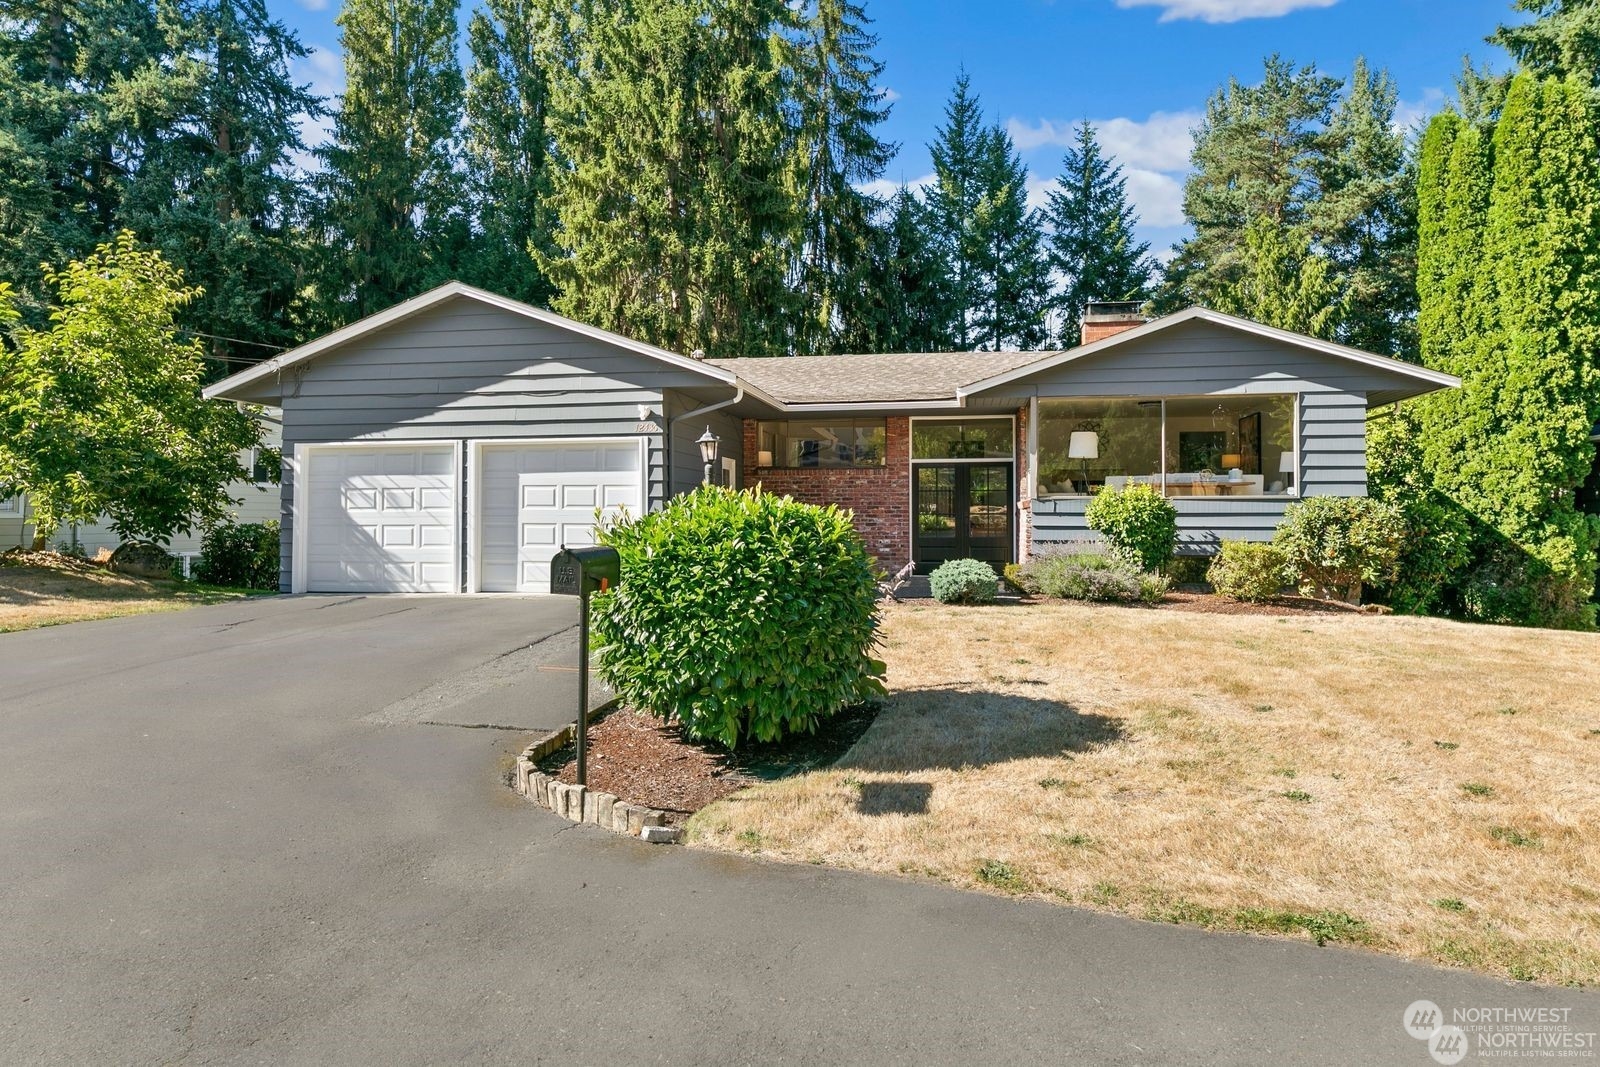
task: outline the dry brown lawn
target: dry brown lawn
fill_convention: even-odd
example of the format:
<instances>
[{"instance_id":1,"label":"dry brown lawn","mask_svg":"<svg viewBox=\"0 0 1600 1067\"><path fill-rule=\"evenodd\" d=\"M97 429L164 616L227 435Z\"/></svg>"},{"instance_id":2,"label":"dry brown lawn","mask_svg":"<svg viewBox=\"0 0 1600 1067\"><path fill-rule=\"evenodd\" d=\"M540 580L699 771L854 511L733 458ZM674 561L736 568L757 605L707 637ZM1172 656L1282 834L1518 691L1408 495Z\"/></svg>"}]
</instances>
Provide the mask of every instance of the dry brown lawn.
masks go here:
<instances>
[{"instance_id":1,"label":"dry brown lawn","mask_svg":"<svg viewBox=\"0 0 1600 1067\"><path fill-rule=\"evenodd\" d=\"M179 609L243 597L245 592L171 581L155 581L111 573L99 565L52 553L29 553L0 556L0 633L95 619Z\"/></svg>"},{"instance_id":2,"label":"dry brown lawn","mask_svg":"<svg viewBox=\"0 0 1600 1067\"><path fill-rule=\"evenodd\" d=\"M689 823L694 845L799 861L933 877L960 886L1033 896L1152 919L1366 945L1405 956L1518 979L1570 984L1600 984L1600 636L1373 616L1272 617L1192 614L1055 604L980 608L892 605L884 622L892 695L875 724L835 768L748 789L704 810Z\"/></svg>"}]
</instances>

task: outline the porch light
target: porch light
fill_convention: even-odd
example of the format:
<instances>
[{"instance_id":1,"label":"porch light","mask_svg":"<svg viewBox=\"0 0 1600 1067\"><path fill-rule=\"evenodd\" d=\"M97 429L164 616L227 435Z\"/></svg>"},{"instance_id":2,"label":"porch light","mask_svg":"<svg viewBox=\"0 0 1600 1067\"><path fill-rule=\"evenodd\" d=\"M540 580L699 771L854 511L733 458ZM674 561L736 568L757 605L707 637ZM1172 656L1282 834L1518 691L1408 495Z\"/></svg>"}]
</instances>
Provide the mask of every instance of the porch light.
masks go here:
<instances>
[{"instance_id":1,"label":"porch light","mask_svg":"<svg viewBox=\"0 0 1600 1067\"><path fill-rule=\"evenodd\" d=\"M708 486L712 484L712 472L718 456L720 438L711 431L708 424L704 433L697 441L704 467L703 484Z\"/></svg>"}]
</instances>

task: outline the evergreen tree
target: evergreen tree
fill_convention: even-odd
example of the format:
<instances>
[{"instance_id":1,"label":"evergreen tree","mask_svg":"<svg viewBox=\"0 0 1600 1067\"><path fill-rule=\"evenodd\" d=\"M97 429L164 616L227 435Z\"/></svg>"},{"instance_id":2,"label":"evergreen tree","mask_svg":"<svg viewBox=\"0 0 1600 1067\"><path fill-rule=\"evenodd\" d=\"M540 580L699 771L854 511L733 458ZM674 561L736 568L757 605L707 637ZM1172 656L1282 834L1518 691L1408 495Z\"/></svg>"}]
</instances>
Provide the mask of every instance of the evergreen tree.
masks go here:
<instances>
[{"instance_id":1,"label":"evergreen tree","mask_svg":"<svg viewBox=\"0 0 1600 1067\"><path fill-rule=\"evenodd\" d=\"M1128 200L1121 168L1103 155L1093 126L1085 120L1077 129L1076 144L1066 150L1054 189L1048 190L1046 216L1049 229L1049 264L1062 279L1057 302L1059 328L1057 344L1063 348L1075 347L1081 341L1081 315L1086 304L1093 300L1141 301L1147 296L1155 264L1148 257L1149 245L1135 239L1136 215Z\"/></svg>"},{"instance_id":2,"label":"evergreen tree","mask_svg":"<svg viewBox=\"0 0 1600 1067\"><path fill-rule=\"evenodd\" d=\"M1593 354L1600 349L1600 182L1591 163L1600 155L1600 107L1591 91L1575 81L1544 79L1526 71L1513 78L1489 146L1476 128L1451 115L1436 118L1424 141L1421 159L1419 281L1424 358L1463 377L1463 387L1419 401L1426 463L1437 487L1484 522L1504 541L1479 550L1494 569L1488 578L1468 581L1466 606L1496 618L1504 612L1482 604L1517 594L1519 620L1555 624L1592 623L1593 607L1581 607L1593 591L1600 524L1578 508L1576 494L1595 463L1590 431L1600 416L1600 373ZM1516 562L1516 579L1505 579L1509 547Z\"/></svg>"},{"instance_id":3,"label":"evergreen tree","mask_svg":"<svg viewBox=\"0 0 1600 1067\"><path fill-rule=\"evenodd\" d=\"M1027 206L1026 170L1007 133L998 124L985 131L977 185L982 191L970 227L974 255L971 263L978 286L970 320L973 341L991 350L1042 348L1048 341L1047 317L1051 301L1051 287L1040 212Z\"/></svg>"},{"instance_id":4,"label":"evergreen tree","mask_svg":"<svg viewBox=\"0 0 1600 1067\"><path fill-rule=\"evenodd\" d=\"M554 220L549 204L551 154L548 121L551 64L560 61L566 30L561 6L546 0L485 0L471 17L468 33L472 64L467 77L465 154L475 220L473 247L462 267L462 280L537 305L547 305L553 292L533 253L552 254Z\"/></svg>"},{"instance_id":5,"label":"evergreen tree","mask_svg":"<svg viewBox=\"0 0 1600 1067\"><path fill-rule=\"evenodd\" d=\"M1245 269L1239 277L1220 290L1214 298L1215 309L1297 333L1332 339L1339 325L1344 309L1338 283L1333 279L1331 263L1311 250L1309 239L1302 229L1284 227L1264 217L1246 226L1242 248Z\"/></svg>"},{"instance_id":6,"label":"evergreen tree","mask_svg":"<svg viewBox=\"0 0 1600 1067\"><path fill-rule=\"evenodd\" d=\"M16 303L25 320L41 324L53 295L41 272L40 261L63 262L88 255L113 228L127 176L137 161L141 112L118 98L118 90L163 57L165 44L154 8L147 0L11 0L0 23L0 171L9 179L0 191L0 270L14 285Z\"/></svg>"},{"instance_id":7,"label":"evergreen tree","mask_svg":"<svg viewBox=\"0 0 1600 1067\"><path fill-rule=\"evenodd\" d=\"M793 53L793 106L798 115L795 155L801 229L791 280L805 303L794 342L797 352L839 351L851 329L852 320L869 314L873 295L867 289L872 254L873 216L881 205L857 187L879 178L898 147L879 138L874 130L889 116L889 106L876 82L883 66L871 53L878 40L866 29L870 21L858 0L814 0L802 14L801 30Z\"/></svg>"},{"instance_id":8,"label":"evergreen tree","mask_svg":"<svg viewBox=\"0 0 1600 1067\"><path fill-rule=\"evenodd\" d=\"M1574 77L1589 85L1600 84L1600 0L1515 0L1514 9L1537 16L1533 22L1515 25L1502 25L1488 40L1503 47L1515 58L1520 68L1556 78Z\"/></svg>"},{"instance_id":9,"label":"evergreen tree","mask_svg":"<svg viewBox=\"0 0 1600 1067\"><path fill-rule=\"evenodd\" d=\"M330 254L320 273L318 295L330 326L386 308L450 277L465 237L462 182L453 162L464 85L457 59L455 5L451 0L349 0L339 18L347 86L337 113L332 143L322 150L324 203L321 225Z\"/></svg>"},{"instance_id":10,"label":"evergreen tree","mask_svg":"<svg viewBox=\"0 0 1600 1067\"><path fill-rule=\"evenodd\" d=\"M290 227L302 213L302 190L291 170L290 153L304 150L297 121L320 112L320 102L290 78L289 62L307 54L293 32L269 15L262 0L187 0L165 21L168 59L142 69L119 89L148 115L149 133L141 142L137 169L128 177L117 223L152 238L169 261L190 277L208 279L207 287L183 310L180 322L206 336L208 350L215 358L265 358L296 339L291 312L302 281L302 252Z\"/></svg>"},{"instance_id":11,"label":"evergreen tree","mask_svg":"<svg viewBox=\"0 0 1600 1067\"><path fill-rule=\"evenodd\" d=\"M973 229L973 222L985 194L983 175L988 137L978 97L971 92L969 77L964 72L959 75L944 111L945 119L929 149L936 179L926 193L930 236L950 275L953 315L949 331L955 349L966 350L976 343L970 316L980 302L981 280L978 264L981 243Z\"/></svg>"},{"instance_id":12,"label":"evergreen tree","mask_svg":"<svg viewBox=\"0 0 1600 1067\"><path fill-rule=\"evenodd\" d=\"M1307 222L1308 206L1320 193L1319 162L1328 155L1328 125L1341 83L1308 67L1298 68L1275 54L1266 60L1262 82L1249 86L1232 79L1209 99L1202 124L1196 129L1191 160L1194 170L1185 183L1184 210L1195 234L1178 245L1161 298L1162 308L1174 310L1190 303L1209 304L1244 273L1243 236L1249 223L1263 217L1283 226L1298 226Z\"/></svg>"},{"instance_id":13,"label":"evergreen tree","mask_svg":"<svg viewBox=\"0 0 1600 1067\"><path fill-rule=\"evenodd\" d=\"M1387 71L1370 71L1364 60L1358 57L1346 89L1334 109L1327 128L1325 153L1317 162L1319 195L1308 203L1306 215L1318 249L1329 259L1345 310L1336 340L1369 351L1415 358L1415 176L1409 167L1405 133L1395 129L1394 116L1398 94Z\"/></svg>"},{"instance_id":14,"label":"evergreen tree","mask_svg":"<svg viewBox=\"0 0 1600 1067\"><path fill-rule=\"evenodd\" d=\"M866 290L874 298L861 313L850 320L841 344L848 351L913 352L949 351L953 345L949 332L954 313L950 277L928 234L927 210L915 194L903 186L882 210L887 219L873 229L873 255Z\"/></svg>"},{"instance_id":15,"label":"evergreen tree","mask_svg":"<svg viewBox=\"0 0 1600 1067\"><path fill-rule=\"evenodd\" d=\"M556 255L540 257L544 268L562 291L556 308L575 318L685 352L697 349L722 356L778 354L787 351L795 303L785 285L790 239L798 228L796 203L788 184L792 149L779 40L793 24L784 0L674 0L596 5L575 41L573 66L554 75L550 127L561 166L553 172L551 202L559 220Z\"/></svg>"}]
</instances>

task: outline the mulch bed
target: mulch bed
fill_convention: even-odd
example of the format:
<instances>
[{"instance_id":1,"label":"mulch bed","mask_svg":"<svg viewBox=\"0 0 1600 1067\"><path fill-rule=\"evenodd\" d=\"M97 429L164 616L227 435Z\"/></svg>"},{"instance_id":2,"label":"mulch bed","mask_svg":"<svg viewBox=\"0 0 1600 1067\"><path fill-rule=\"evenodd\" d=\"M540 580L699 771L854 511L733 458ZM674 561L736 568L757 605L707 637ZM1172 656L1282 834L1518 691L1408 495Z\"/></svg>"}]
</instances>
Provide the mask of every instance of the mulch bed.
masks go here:
<instances>
[{"instance_id":1,"label":"mulch bed","mask_svg":"<svg viewBox=\"0 0 1600 1067\"><path fill-rule=\"evenodd\" d=\"M675 723L667 723L627 709L618 709L589 724L588 788L609 792L626 801L666 811L669 823L680 824L696 811L755 782L791 776L834 763L855 743L876 717L880 706L873 704L847 708L823 723L815 734L794 736L778 743L745 743L732 753L717 746L684 739ZM576 782L576 757L574 745L556 751L539 764L540 770L568 783Z\"/></svg>"},{"instance_id":2,"label":"mulch bed","mask_svg":"<svg viewBox=\"0 0 1600 1067\"><path fill-rule=\"evenodd\" d=\"M1236 601L1210 593L1177 590L1169 592L1155 608L1159 610L1166 610L1213 614L1283 616L1338 615L1372 613L1373 609L1344 603L1297 596L1286 596L1259 603Z\"/></svg>"}]
</instances>

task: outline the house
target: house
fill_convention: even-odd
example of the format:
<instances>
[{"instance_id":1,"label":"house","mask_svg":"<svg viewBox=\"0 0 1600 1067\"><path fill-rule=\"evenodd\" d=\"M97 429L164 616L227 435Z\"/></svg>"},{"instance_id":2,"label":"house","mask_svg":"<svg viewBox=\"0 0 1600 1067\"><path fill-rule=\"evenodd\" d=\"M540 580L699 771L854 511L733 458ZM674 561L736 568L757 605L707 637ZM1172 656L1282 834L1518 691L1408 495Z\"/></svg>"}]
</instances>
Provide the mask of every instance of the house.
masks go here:
<instances>
[{"instance_id":1,"label":"house","mask_svg":"<svg viewBox=\"0 0 1600 1067\"><path fill-rule=\"evenodd\" d=\"M210 385L207 396L282 408L284 444L282 586L285 591L544 592L551 558L560 546L591 543L595 515L649 509L702 481L698 439L708 428L720 441L716 478L847 507L884 570L966 556L998 562L1017 560L1049 544L1093 539L1083 517L1090 495L1107 487L1149 483L1174 500L1182 553L1209 554L1223 538L1267 539L1290 502L1309 495L1365 495L1365 423L1369 409L1459 383L1449 375L1199 308L1145 322L1131 305L1095 305L1085 319L1086 345L1066 352L893 354L752 359L698 359L658 348L453 282Z\"/></svg>"},{"instance_id":2,"label":"house","mask_svg":"<svg viewBox=\"0 0 1600 1067\"><path fill-rule=\"evenodd\" d=\"M231 510L232 519L241 523L256 523L278 519L281 499L276 483L270 480L269 469L260 459L261 448L277 448L281 439L280 417L276 411L268 409L258 415L261 431L261 447L240 456L241 465L251 472L251 479L230 483L227 494L237 502ZM34 535L32 513L24 494L0 500L0 551L15 547L31 547ZM92 557L103 549L114 551L124 540L103 521L59 530L51 538L52 544L70 548L74 545L81 554ZM201 552L202 531L195 529L186 534L176 533L165 546L180 559L186 568Z\"/></svg>"}]
</instances>

